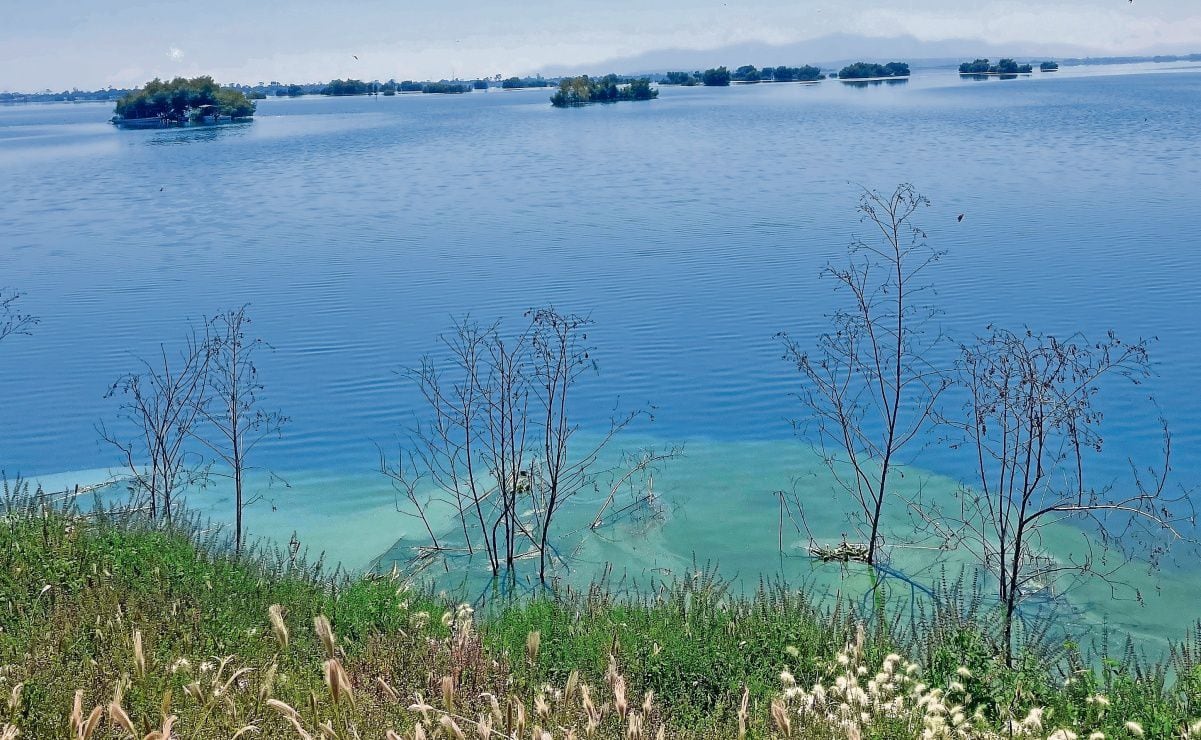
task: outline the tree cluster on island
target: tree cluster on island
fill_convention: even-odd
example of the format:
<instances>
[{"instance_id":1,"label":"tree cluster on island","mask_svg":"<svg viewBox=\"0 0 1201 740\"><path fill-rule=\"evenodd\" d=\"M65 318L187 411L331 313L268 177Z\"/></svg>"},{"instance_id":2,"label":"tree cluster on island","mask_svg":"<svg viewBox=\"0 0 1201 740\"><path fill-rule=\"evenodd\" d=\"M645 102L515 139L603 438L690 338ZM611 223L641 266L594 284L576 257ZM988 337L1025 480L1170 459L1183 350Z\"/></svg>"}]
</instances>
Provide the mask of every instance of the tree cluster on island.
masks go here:
<instances>
[{"instance_id":1,"label":"tree cluster on island","mask_svg":"<svg viewBox=\"0 0 1201 740\"><path fill-rule=\"evenodd\" d=\"M536 77L528 77L522 78L514 76L503 80L501 85L502 89L542 88L549 87L550 82L540 76Z\"/></svg>"},{"instance_id":2,"label":"tree cluster on island","mask_svg":"<svg viewBox=\"0 0 1201 740\"><path fill-rule=\"evenodd\" d=\"M692 72L675 71L667 72L659 81L659 85L696 86L702 84L701 79L702 73L700 71Z\"/></svg>"},{"instance_id":3,"label":"tree cluster on island","mask_svg":"<svg viewBox=\"0 0 1201 740\"><path fill-rule=\"evenodd\" d=\"M357 79L333 79L320 90L320 94L328 96L343 96L364 95L372 91L367 83Z\"/></svg>"},{"instance_id":4,"label":"tree cluster on island","mask_svg":"<svg viewBox=\"0 0 1201 740\"><path fill-rule=\"evenodd\" d=\"M730 86L731 74L725 66L721 66L709 69L702 73L701 78L704 86Z\"/></svg>"},{"instance_id":5,"label":"tree cluster on island","mask_svg":"<svg viewBox=\"0 0 1201 740\"><path fill-rule=\"evenodd\" d=\"M421 88L421 93L432 94L459 94L467 92L472 89L470 85L458 82L439 81L426 83Z\"/></svg>"},{"instance_id":6,"label":"tree cluster on island","mask_svg":"<svg viewBox=\"0 0 1201 740\"><path fill-rule=\"evenodd\" d=\"M766 66L762 68L757 68L752 65L745 65L736 69L730 76L733 81L744 83L773 82L810 82L825 79L820 68L809 65L804 65L799 67L777 66Z\"/></svg>"},{"instance_id":7,"label":"tree cluster on island","mask_svg":"<svg viewBox=\"0 0 1201 740\"><path fill-rule=\"evenodd\" d=\"M1040 63L1039 67L1041 72L1058 71L1059 67L1059 64L1053 61L1045 61Z\"/></svg>"},{"instance_id":8,"label":"tree cluster on island","mask_svg":"<svg viewBox=\"0 0 1201 740\"><path fill-rule=\"evenodd\" d=\"M651 87L649 78L625 79L612 74L599 78L591 78L587 75L565 78L559 82L559 88L550 99L553 106L561 108L582 106L592 103L604 103L634 100L650 100L658 97L658 90Z\"/></svg>"},{"instance_id":9,"label":"tree cluster on island","mask_svg":"<svg viewBox=\"0 0 1201 740\"><path fill-rule=\"evenodd\" d=\"M248 118L254 116L256 105L242 91L223 87L207 75L190 79L179 77L167 82L155 78L140 90L133 91L118 99L115 106L115 114L121 119L150 119L157 118L163 121L181 124L185 122L197 120L206 115L218 115L233 119Z\"/></svg>"},{"instance_id":10,"label":"tree cluster on island","mask_svg":"<svg viewBox=\"0 0 1201 740\"><path fill-rule=\"evenodd\" d=\"M995 65L990 65L989 59L977 59L972 62L965 62L960 64L959 69L960 74L973 74L977 75L986 74L1028 74L1034 70L1031 64L1018 64L1015 60L1008 58L1003 58Z\"/></svg>"},{"instance_id":11,"label":"tree cluster on island","mask_svg":"<svg viewBox=\"0 0 1201 740\"><path fill-rule=\"evenodd\" d=\"M857 62L841 69L837 75L839 79L855 80L860 79L909 77L910 73L909 64L901 62L890 62L884 65L873 63Z\"/></svg>"}]
</instances>

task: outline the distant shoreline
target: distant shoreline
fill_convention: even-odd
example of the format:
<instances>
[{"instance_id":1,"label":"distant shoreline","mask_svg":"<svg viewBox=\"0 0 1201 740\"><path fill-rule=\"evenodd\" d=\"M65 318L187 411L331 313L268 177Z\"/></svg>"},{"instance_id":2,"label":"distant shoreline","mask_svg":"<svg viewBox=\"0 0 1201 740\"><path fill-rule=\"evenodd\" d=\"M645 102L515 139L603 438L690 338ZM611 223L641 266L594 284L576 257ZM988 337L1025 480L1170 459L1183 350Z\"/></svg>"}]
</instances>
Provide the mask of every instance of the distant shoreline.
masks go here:
<instances>
[{"instance_id":1,"label":"distant shoreline","mask_svg":"<svg viewBox=\"0 0 1201 740\"><path fill-rule=\"evenodd\" d=\"M64 90L60 92L25 92L0 90L0 106L33 103L111 103L134 89L114 89L85 91L77 90ZM1040 57L1044 60L1056 61L1061 69L1067 67L1116 66L1120 65L1201 63L1200 54L1126 57L1101 57L1067 58ZM957 64L949 59L924 59L918 58L911 63L915 70L957 69ZM256 91L269 86L233 84L229 86L246 91ZM904 79L900 77L880 78L846 78L846 82ZM821 80L789 80L785 81L763 80L759 83L796 82L804 84L814 84ZM653 78L663 73L659 72L645 73ZM960 73L967 75L975 74L990 75L995 73ZM398 95L417 91L397 91ZM316 92L303 97L317 97ZM270 95L268 98L289 97ZM514 89L544 89L538 88L509 88ZM548 82L561 78L547 78ZM937 62L927 67L926 62ZM355 97L351 96L328 96L333 97ZM637 77L641 75L625 75L631 77ZM307 83L313 87L318 83Z\"/></svg>"}]
</instances>

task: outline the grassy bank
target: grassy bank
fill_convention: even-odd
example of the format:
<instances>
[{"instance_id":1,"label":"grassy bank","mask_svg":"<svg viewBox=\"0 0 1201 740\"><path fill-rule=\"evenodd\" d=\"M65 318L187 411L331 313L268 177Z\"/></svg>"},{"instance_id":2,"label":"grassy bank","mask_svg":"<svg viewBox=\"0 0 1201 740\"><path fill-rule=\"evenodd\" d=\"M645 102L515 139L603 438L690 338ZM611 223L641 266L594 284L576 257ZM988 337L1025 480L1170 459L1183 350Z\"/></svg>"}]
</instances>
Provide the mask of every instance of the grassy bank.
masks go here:
<instances>
[{"instance_id":1,"label":"grassy bank","mask_svg":"<svg viewBox=\"0 0 1201 740\"><path fill-rule=\"evenodd\" d=\"M948 599L957 606L916 620L862 620L852 610L821 606L796 589L764 585L755 595L733 598L718 578L702 570L686 581L615 599L603 587L471 608L406 585L395 577L352 579L284 554L230 558L215 536L194 525L172 527L115 516L84 516L41 508L24 498L8 500L0 534L0 725L27 738L224 738L547 737L781 737L1071 737L1058 731L1119 737L1181 737L1201 714L1201 673L1196 662L1201 636L1176 656L1175 672L1143 664L1132 655L1106 660L1095 670L1070 649L1035 648L1013 669L995 659L984 615L966 599Z\"/></svg>"}]
</instances>

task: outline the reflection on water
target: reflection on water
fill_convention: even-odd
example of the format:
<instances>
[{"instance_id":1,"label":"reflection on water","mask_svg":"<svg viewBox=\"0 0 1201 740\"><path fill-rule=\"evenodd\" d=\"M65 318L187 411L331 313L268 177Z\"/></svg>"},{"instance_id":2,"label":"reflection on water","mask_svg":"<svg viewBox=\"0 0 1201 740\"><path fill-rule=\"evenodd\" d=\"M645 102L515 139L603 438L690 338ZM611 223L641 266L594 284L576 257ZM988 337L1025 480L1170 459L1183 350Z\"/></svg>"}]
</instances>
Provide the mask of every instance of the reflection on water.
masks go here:
<instances>
[{"instance_id":1,"label":"reflection on water","mask_svg":"<svg viewBox=\"0 0 1201 740\"><path fill-rule=\"evenodd\" d=\"M910 79L906 77L900 78L874 79L859 80L838 78L840 82L849 87L857 88L876 87L883 85L896 86L907 84Z\"/></svg>"}]
</instances>

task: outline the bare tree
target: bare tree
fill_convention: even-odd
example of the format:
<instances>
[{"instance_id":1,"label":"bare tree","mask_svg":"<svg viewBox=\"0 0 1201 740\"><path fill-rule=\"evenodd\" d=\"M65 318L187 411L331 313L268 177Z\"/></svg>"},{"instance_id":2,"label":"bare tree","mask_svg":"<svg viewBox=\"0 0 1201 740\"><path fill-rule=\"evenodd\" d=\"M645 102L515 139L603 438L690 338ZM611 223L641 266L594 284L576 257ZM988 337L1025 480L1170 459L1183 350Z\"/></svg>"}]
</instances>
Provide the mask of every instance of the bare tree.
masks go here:
<instances>
[{"instance_id":1,"label":"bare tree","mask_svg":"<svg viewBox=\"0 0 1201 740\"><path fill-rule=\"evenodd\" d=\"M188 485L200 482L206 477L202 459L189 449L187 443L194 434L207 398L207 380L211 357L209 344L205 337L192 333L177 354L161 346L155 361L139 360L141 370L121 376L110 388L105 397L120 398L118 413L121 424L134 430L128 435L100 424L98 430L100 438L118 450L128 471L135 507L145 506L152 517L161 515L167 519L171 518L176 491Z\"/></svg>"},{"instance_id":2,"label":"bare tree","mask_svg":"<svg viewBox=\"0 0 1201 740\"><path fill-rule=\"evenodd\" d=\"M1076 335L1065 338L991 328L989 336L962 348L958 379L968 394L964 421L956 423L975 459L977 483L960 490L955 511L916 501L912 507L925 527L951 548L964 547L995 579L1003 620L1002 649L1011 664L1014 652L1014 629L1021 603L1034 595L1067 591L1056 582L1101 579L1117 590L1122 584L1117 574L1133 557L1142 556L1154 567L1170 542L1181 539L1182 524L1191 519L1186 495L1172 496L1166 490L1172 439L1163 420L1163 458L1158 468L1139 468L1131 461L1133 474L1128 482L1093 485L1092 460L1103 449L1100 428L1103 416L1096 402L1105 380L1122 379L1138 384L1149 372L1146 342L1124 343L1112 334L1093 344ZM1044 549L1044 538L1052 529L1071 524L1080 530L1080 553L1054 555Z\"/></svg>"},{"instance_id":3,"label":"bare tree","mask_svg":"<svg viewBox=\"0 0 1201 740\"><path fill-rule=\"evenodd\" d=\"M676 454L648 452L636 457L623 457L617 469L600 465L600 457L613 438L645 412L633 412L611 419L607 431L585 445L575 440L579 429L573 410L574 389L584 372L594 369L586 332L590 320L548 308L528 312L529 325L519 335L505 339L497 324L482 326L468 319L457 323L452 334L440 338L446 358L445 367L429 357L408 374L422 393L431 414L410 431L407 447L394 462L381 455L381 470L392 479L403 500L397 508L421 521L432 544L419 550L422 559L484 551L493 575L515 578L519 560L536 559L539 582L547 583L553 564L568 559L555 545L563 506L584 491L597 491L602 500L594 516L577 531L598 528L636 507L637 503L616 506L615 498L636 478L651 471L654 465ZM430 517L431 504L447 504L456 514L463 541L457 545L438 535ZM635 501L647 502L650 490L634 493Z\"/></svg>"},{"instance_id":4,"label":"bare tree","mask_svg":"<svg viewBox=\"0 0 1201 740\"><path fill-rule=\"evenodd\" d=\"M795 364L805 383L798 395L809 417L798 423L824 461L838 487L854 502L852 521L867 543L856 557L874 565L879 560L882 537L880 527L895 467L904 463L900 456L932 422L936 405L949 381L929 361L932 349L943 337L931 327L935 309L919 301L930 286L919 281L944 253L931 248L913 220L918 210L930 203L910 185L902 183L890 196L864 189L858 207L863 221L873 227L875 239L853 241L846 266L829 265L824 274L836 280L836 290L846 293L850 306L831 315L833 328L819 338L817 348L811 350L782 333L786 358Z\"/></svg>"},{"instance_id":5,"label":"bare tree","mask_svg":"<svg viewBox=\"0 0 1201 740\"><path fill-rule=\"evenodd\" d=\"M28 335L38 322L37 318L27 314L20 313L17 309L17 303L22 296L18 291L6 288L0 288L0 341L12 335Z\"/></svg>"},{"instance_id":6,"label":"bare tree","mask_svg":"<svg viewBox=\"0 0 1201 740\"><path fill-rule=\"evenodd\" d=\"M195 430L197 438L226 464L234 486L235 508L235 552L240 553L244 543L243 513L246 507L257 501L258 497L246 498L245 475L251 468L247 459L261 441L270 436L278 436L288 419L278 412L264 409L259 402L259 394L263 389L255 362L256 352L267 345L262 339L246 335L251 321L247 311L247 305L214 316L209 322L209 351L212 366L207 376L207 396L204 403L198 404L199 412L208 423L210 434L201 429Z\"/></svg>"}]
</instances>

